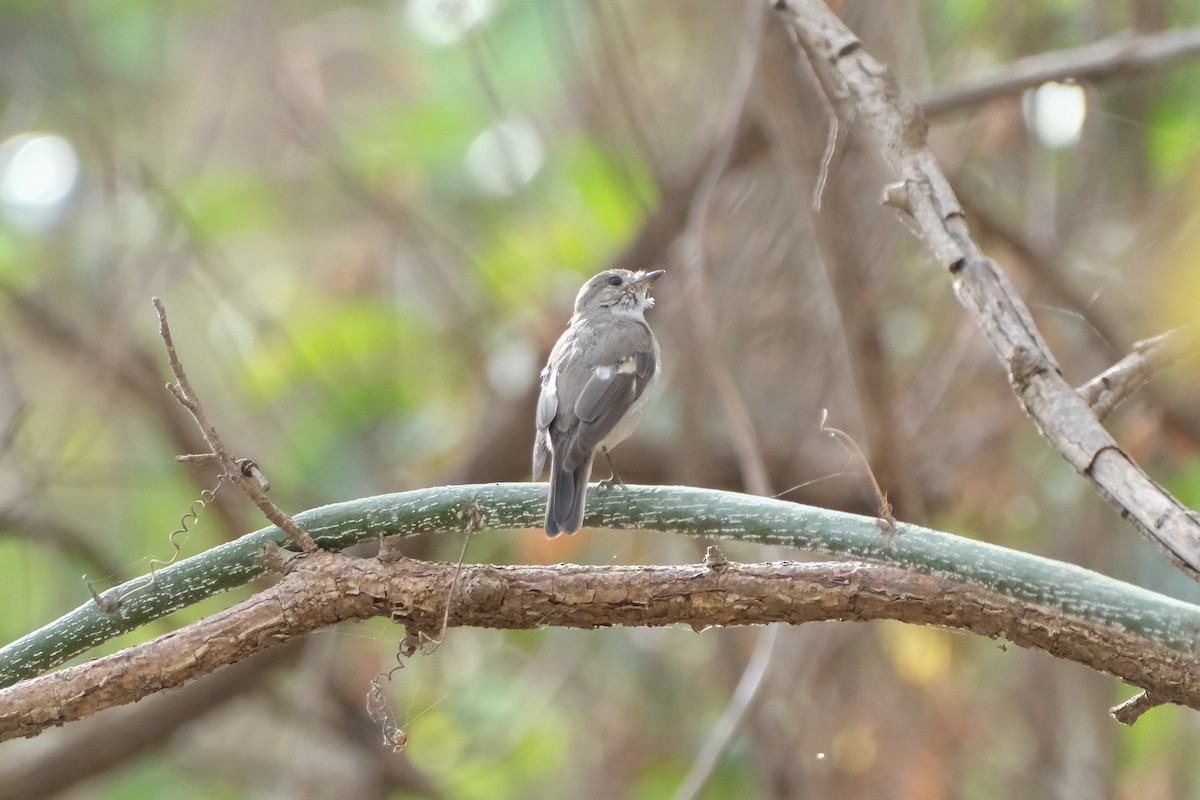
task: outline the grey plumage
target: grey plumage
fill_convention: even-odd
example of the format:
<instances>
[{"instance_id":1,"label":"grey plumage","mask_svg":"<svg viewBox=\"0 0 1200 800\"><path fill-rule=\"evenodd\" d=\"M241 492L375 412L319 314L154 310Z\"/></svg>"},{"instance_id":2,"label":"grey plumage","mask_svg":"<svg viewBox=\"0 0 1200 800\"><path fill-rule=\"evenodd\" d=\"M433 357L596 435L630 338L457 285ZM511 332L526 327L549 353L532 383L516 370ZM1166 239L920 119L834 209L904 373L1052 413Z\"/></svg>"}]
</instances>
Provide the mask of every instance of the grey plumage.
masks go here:
<instances>
[{"instance_id":1,"label":"grey plumage","mask_svg":"<svg viewBox=\"0 0 1200 800\"><path fill-rule=\"evenodd\" d=\"M606 270L591 278L580 290L569 326L557 342L541 375L541 390L537 405L533 465L534 480L540 479L548 458L551 472L545 527L548 536L577 531L582 524L588 479L596 450L607 451L625 439L633 430L653 384L661 370L658 344L644 318L644 310L654 305L647 291L663 271Z\"/></svg>"}]
</instances>

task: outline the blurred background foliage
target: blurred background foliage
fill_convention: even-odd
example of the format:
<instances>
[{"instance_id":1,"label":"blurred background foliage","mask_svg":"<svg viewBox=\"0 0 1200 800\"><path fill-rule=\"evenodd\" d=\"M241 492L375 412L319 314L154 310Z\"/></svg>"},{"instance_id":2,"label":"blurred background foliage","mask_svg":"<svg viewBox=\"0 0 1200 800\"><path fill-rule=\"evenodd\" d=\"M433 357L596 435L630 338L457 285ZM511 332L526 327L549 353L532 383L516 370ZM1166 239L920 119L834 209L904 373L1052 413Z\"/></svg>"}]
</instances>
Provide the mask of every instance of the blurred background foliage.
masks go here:
<instances>
[{"instance_id":1,"label":"blurred background foliage","mask_svg":"<svg viewBox=\"0 0 1200 800\"><path fill-rule=\"evenodd\" d=\"M172 459L204 448L169 393L150 297L163 297L191 380L233 451L259 460L285 510L438 483L528 479L535 377L584 277L611 265L667 268L651 318L663 344L667 388L617 458L626 480L747 489L746 449L762 461L772 494L872 514L875 504L861 468L817 428L822 407L862 444L901 518L1082 564L1194 602L1200 596L1043 443L1019 409L994 356L954 300L949 279L877 198L888 176L852 124L833 162L819 212L812 200L830 123L827 104L765 3L414 0L379 3L4 0L0 30L0 638L9 641L86 600L82 574L107 587L170 555L167 534L215 475ZM379 622L336 629L201 680L194 687L0 748L0 796L157 797L668 797L682 787L745 673L764 669L753 704L698 797L1185 797L1200 794L1200 716L1162 707L1126 730L1105 716L1131 690L1073 664L950 633L890 624L830 624L778 630L451 631L436 654L411 658L385 687L410 744L393 755L364 711L370 679L393 666L399 629ZM1182 64L960 108L932 118L931 138L983 244L1020 287L1070 381L1084 382L1143 338L1198 318L1200 279L1200 64ZM954 1L834 4L917 98L1033 54L1086 44L1123 31L1151 32L1199 24L1200 9L1170 0L1042 0L1019 5ZM1118 439L1154 476L1191 503L1200 502L1200 380L1194 363L1171 369L1108 421ZM534 530L480 536L467 553L471 561L668 563L699 560L704 543L598 530L551 542ZM227 486L183 543L187 556L264 524ZM712 389L714 372L732 376L753 426L753 442L728 423L734 410ZM238 599L222 596L111 645L110 650L188 622ZM456 560L462 541L433 536L406 545L412 556ZM797 556L746 547L728 553L741 561Z\"/></svg>"}]
</instances>

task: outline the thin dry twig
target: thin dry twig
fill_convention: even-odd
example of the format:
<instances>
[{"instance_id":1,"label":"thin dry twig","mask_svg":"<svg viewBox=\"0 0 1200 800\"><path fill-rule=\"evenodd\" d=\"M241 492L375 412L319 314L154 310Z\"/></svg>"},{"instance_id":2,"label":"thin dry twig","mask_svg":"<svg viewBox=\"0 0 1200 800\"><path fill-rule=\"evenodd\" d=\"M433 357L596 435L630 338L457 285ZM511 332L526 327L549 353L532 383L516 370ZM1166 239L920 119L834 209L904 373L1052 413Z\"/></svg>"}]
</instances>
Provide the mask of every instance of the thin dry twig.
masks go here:
<instances>
[{"instance_id":1,"label":"thin dry twig","mask_svg":"<svg viewBox=\"0 0 1200 800\"><path fill-rule=\"evenodd\" d=\"M878 501L880 518L878 522L883 532L890 535L895 533L897 529L892 506L885 491L881 487L865 454L853 437L841 430L827 425L828 409L822 409L822 414L818 429L823 433L828 433L839 441L863 466L870 480Z\"/></svg>"},{"instance_id":2,"label":"thin dry twig","mask_svg":"<svg viewBox=\"0 0 1200 800\"><path fill-rule=\"evenodd\" d=\"M812 209L816 214L822 211L825 190L835 159L842 151L848 131L853 123L853 118L848 119L846 125L842 126L836 111L836 104L827 92L832 88L813 67L809 59L797 59L798 63L807 70L822 102L823 107L829 119L829 127L826 137L826 143L820 162L812 198ZM798 51L803 47L792 26L786 26L786 31L793 45Z\"/></svg>"},{"instance_id":3,"label":"thin dry twig","mask_svg":"<svg viewBox=\"0 0 1200 800\"><path fill-rule=\"evenodd\" d=\"M1130 353L1107 369L1078 388L1078 392L1092 409L1098 419L1102 421L1125 400L1148 383L1155 373L1184 359L1200 355L1200 323L1168 331L1164 333L1135 343Z\"/></svg>"},{"instance_id":4,"label":"thin dry twig","mask_svg":"<svg viewBox=\"0 0 1200 800\"><path fill-rule=\"evenodd\" d=\"M840 124L836 115L833 111L833 103L827 98L823 98L830 113L830 127L827 133L826 145L820 161L817 179L814 186L812 200L812 210L819 214L823 208L823 200L827 183L835 160L841 151L844 141L843 128ZM849 129L853 123L852 119L847 121L845 128ZM822 85L817 81L818 87ZM803 63L808 64L807 59Z\"/></svg>"},{"instance_id":5,"label":"thin dry twig","mask_svg":"<svg viewBox=\"0 0 1200 800\"><path fill-rule=\"evenodd\" d=\"M427 655L433 653L444 641L448 627L451 609L455 594L463 569L468 548L474 533L482 529L482 518L479 509L472 505L458 513L459 518L466 522L463 546L454 570L453 577L446 597L445 606L438 635L434 637L429 637L422 633L421 642L423 650Z\"/></svg>"},{"instance_id":6,"label":"thin dry twig","mask_svg":"<svg viewBox=\"0 0 1200 800\"><path fill-rule=\"evenodd\" d=\"M269 484L265 482L265 478L255 477L256 472L261 476L256 464L248 459L234 459L225 448L215 427L208 417L190 383L178 357L168 323L165 309L159 298L154 297L152 301L158 314L161 336L176 383L166 385L180 404L191 413L212 453L228 476L262 511L268 520L286 532L296 545L307 554L317 550L317 545L310 535L288 515L272 503L264 493ZM189 460L196 456L187 456Z\"/></svg>"}]
</instances>

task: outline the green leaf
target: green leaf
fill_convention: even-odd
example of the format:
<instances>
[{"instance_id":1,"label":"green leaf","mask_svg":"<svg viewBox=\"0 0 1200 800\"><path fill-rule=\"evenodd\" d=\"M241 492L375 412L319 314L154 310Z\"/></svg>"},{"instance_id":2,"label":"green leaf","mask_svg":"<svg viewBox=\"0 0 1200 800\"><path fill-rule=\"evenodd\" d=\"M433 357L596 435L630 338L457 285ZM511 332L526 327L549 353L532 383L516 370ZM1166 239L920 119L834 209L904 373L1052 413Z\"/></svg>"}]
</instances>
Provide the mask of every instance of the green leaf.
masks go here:
<instances>
[{"instance_id":1,"label":"green leaf","mask_svg":"<svg viewBox=\"0 0 1200 800\"><path fill-rule=\"evenodd\" d=\"M281 227L283 222L278 193L275 188L267 183L262 173L247 171L209 171L194 183L180 190L180 199L188 213L192 234L205 240L215 240L232 233Z\"/></svg>"}]
</instances>

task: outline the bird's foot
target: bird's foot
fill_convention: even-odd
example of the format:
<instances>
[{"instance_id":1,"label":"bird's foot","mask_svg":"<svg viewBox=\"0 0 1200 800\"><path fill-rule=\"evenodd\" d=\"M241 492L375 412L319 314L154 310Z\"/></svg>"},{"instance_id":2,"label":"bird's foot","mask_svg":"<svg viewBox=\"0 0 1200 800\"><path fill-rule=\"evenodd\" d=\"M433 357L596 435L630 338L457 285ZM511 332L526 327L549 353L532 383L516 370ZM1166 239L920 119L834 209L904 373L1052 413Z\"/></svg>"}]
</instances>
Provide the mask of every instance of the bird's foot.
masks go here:
<instances>
[{"instance_id":1,"label":"bird's foot","mask_svg":"<svg viewBox=\"0 0 1200 800\"><path fill-rule=\"evenodd\" d=\"M598 490L605 491L615 488L625 489L625 483L616 472L611 456L607 448L603 448L602 451L608 463L611 474L608 479L604 479L598 482Z\"/></svg>"},{"instance_id":2,"label":"bird's foot","mask_svg":"<svg viewBox=\"0 0 1200 800\"><path fill-rule=\"evenodd\" d=\"M597 485L598 491L607 491L613 489L619 489L623 490L627 487L625 483L618 474L613 473L609 478L600 480Z\"/></svg>"}]
</instances>

